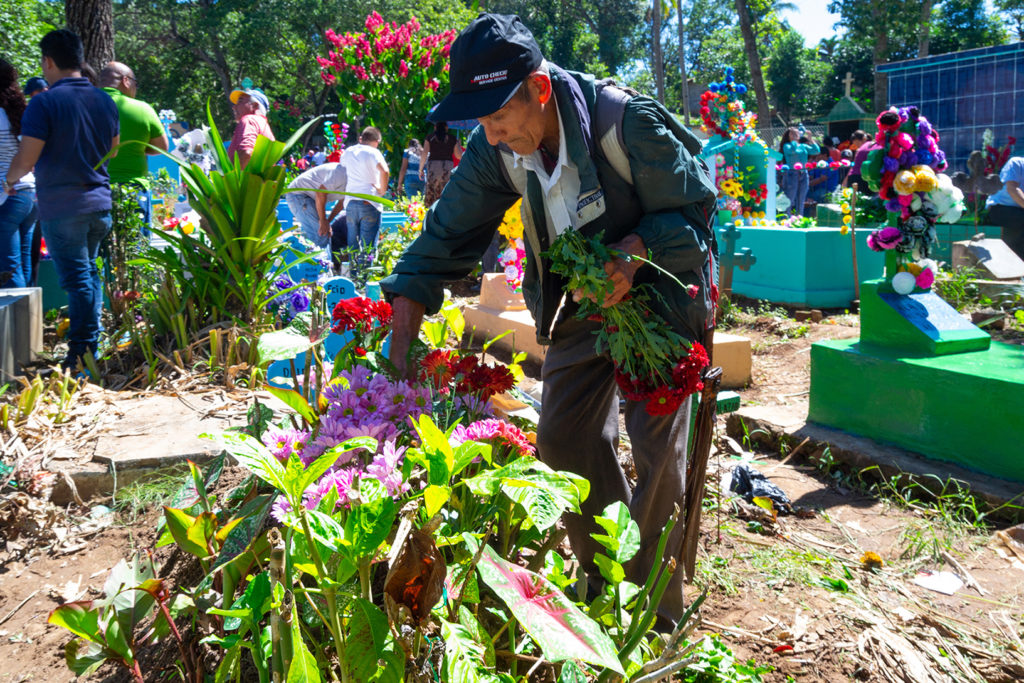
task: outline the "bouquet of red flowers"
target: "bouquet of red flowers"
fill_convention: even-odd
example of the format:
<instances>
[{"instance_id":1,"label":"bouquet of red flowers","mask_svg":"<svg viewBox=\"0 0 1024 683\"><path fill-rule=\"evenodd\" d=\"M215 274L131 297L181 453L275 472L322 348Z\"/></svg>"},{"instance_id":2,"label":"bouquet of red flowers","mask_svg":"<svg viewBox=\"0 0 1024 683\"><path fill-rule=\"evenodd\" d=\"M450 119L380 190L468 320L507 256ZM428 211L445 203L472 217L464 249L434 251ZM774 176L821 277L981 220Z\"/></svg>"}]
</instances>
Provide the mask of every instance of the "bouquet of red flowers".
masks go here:
<instances>
[{"instance_id":1,"label":"bouquet of red flowers","mask_svg":"<svg viewBox=\"0 0 1024 683\"><path fill-rule=\"evenodd\" d=\"M635 286L628 297L609 307L602 307L603 298L613 289L603 265L615 258L636 258L631 256L615 253L602 243L600 234L593 238L587 238L575 230L566 230L554 243L546 255L551 259L553 272L567 277L566 292L570 295L578 290L583 294L577 316L601 322L596 341L597 351L609 353L614 364L617 383L626 399L645 402L645 410L652 415L665 415L675 412L687 396L703 388L701 372L710 362L702 344L691 343L673 330L649 305L652 294L648 285Z\"/></svg>"}]
</instances>

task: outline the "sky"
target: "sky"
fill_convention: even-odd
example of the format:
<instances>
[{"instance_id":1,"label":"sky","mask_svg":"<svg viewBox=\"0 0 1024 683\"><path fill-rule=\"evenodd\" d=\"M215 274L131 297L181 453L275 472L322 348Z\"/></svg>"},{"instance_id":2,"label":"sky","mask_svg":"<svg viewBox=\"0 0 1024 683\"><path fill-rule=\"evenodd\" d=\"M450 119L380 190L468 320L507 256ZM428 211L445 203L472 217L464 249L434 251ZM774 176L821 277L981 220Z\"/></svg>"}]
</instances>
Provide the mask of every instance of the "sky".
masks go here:
<instances>
[{"instance_id":1,"label":"sky","mask_svg":"<svg viewBox=\"0 0 1024 683\"><path fill-rule=\"evenodd\" d=\"M836 35L837 31L832 27L839 19L838 15L830 14L827 10L828 2L824 0L790 0L797 9L793 11L785 11L780 14L781 18L786 19L793 28L804 36L806 47L816 47L822 38Z\"/></svg>"}]
</instances>

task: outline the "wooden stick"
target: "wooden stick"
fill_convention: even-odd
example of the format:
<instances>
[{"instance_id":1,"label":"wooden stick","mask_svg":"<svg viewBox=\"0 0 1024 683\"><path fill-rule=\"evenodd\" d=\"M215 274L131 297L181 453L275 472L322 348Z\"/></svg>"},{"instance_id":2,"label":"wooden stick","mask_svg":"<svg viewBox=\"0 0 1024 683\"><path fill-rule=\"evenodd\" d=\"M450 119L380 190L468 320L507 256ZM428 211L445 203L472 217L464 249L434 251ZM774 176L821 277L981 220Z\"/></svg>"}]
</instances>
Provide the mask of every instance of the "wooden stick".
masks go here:
<instances>
[{"instance_id":1,"label":"wooden stick","mask_svg":"<svg viewBox=\"0 0 1024 683\"><path fill-rule=\"evenodd\" d=\"M20 603L14 608L2 619L0 619L0 625L1 625L10 619L15 614L30 600L42 589L37 589L30 594Z\"/></svg>"},{"instance_id":2,"label":"wooden stick","mask_svg":"<svg viewBox=\"0 0 1024 683\"><path fill-rule=\"evenodd\" d=\"M855 300L859 301L860 298L857 256L856 231L856 216L855 212L856 206L856 200L858 192L858 184L853 182L849 205L850 203L850 213L851 219L850 228L852 251L852 263L854 284Z\"/></svg>"}]
</instances>

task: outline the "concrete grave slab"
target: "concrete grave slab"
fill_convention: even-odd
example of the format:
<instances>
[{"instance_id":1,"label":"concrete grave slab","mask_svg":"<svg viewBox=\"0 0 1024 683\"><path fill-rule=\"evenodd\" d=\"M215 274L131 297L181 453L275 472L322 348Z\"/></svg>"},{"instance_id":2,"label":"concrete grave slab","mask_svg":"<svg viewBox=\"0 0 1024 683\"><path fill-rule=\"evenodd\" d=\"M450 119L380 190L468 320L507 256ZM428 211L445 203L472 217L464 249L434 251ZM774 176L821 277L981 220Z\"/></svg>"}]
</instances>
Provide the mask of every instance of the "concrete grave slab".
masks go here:
<instances>
[{"instance_id":1,"label":"concrete grave slab","mask_svg":"<svg viewBox=\"0 0 1024 683\"><path fill-rule=\"evenodd\" d=\"M968 267L980 269L985 277L989 279L1018 281L1024 277L1024 261L1000 239L987 238L978 240L961 241L953 243L953 257L952 262L954 267Z\"/></svg>"},{"instance_id":2,"label":"concrete grave slab","mask_svg":"<svg viewBox=\"0 0 1024 683\"><path fill-rule=\"evenodd\" d=\"M6 350L0 354L0 367L7 378L21 374L21 368L34 360L37 354L43 351L43 292L41 288L16 288L0 290L0 307L10 311L0 321L0 343Z\"/></svg>"}]
</instances>

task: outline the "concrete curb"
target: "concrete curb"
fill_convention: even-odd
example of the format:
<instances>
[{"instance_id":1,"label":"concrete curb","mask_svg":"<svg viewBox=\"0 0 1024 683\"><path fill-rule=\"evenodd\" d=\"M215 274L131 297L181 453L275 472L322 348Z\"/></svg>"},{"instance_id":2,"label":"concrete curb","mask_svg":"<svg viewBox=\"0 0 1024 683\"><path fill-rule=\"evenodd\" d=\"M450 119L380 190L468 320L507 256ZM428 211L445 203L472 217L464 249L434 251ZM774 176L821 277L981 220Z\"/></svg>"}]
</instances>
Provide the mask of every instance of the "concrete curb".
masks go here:
<instances>
[{"instance_id":1,"label":"concrete curb","mask_svg":"<svg viewBox=\"0 0 1024 683\"><path fill-rule=\"evenodd\" d=\"M810 439L801 456L805 458L828 447L833 458L856 470L877 466L883 476L890 477L901 474L912 475L920 485L953 479L961 483L981 501L993 508L1009 503L1024 507L1024 485L975 472L951 463L935 460L924 455L870 439L853 435L839 430L807 422L806 415L781 406L746 406L728 415L726 430L730 437L739 440L748 434L752 443L774 450L779 448L781 440L785 437L793 448L806 439ZM1011 508L994 515L1000 518L1017 521L1024 518L1024 510Z\"/></svg>"},{"instance_id":2,"label":"concrete curb","mask_svg":"<svg viewBox=\"0 0 1024 683\"><path fill-rule=\"evenodd\" d=\"M104 462L96 460L67 473L74 484L80 498L85 501L110 495L128 485L148 479L167 468L190 460L200 465L204 465L215 457L220 451L209 451L155 457L145 457L137 459L112 461L108 459ZM67 480L62 477L57 480L51 499L53 503L63 506L75 502Z\"/></svg>"}]
</instances>

